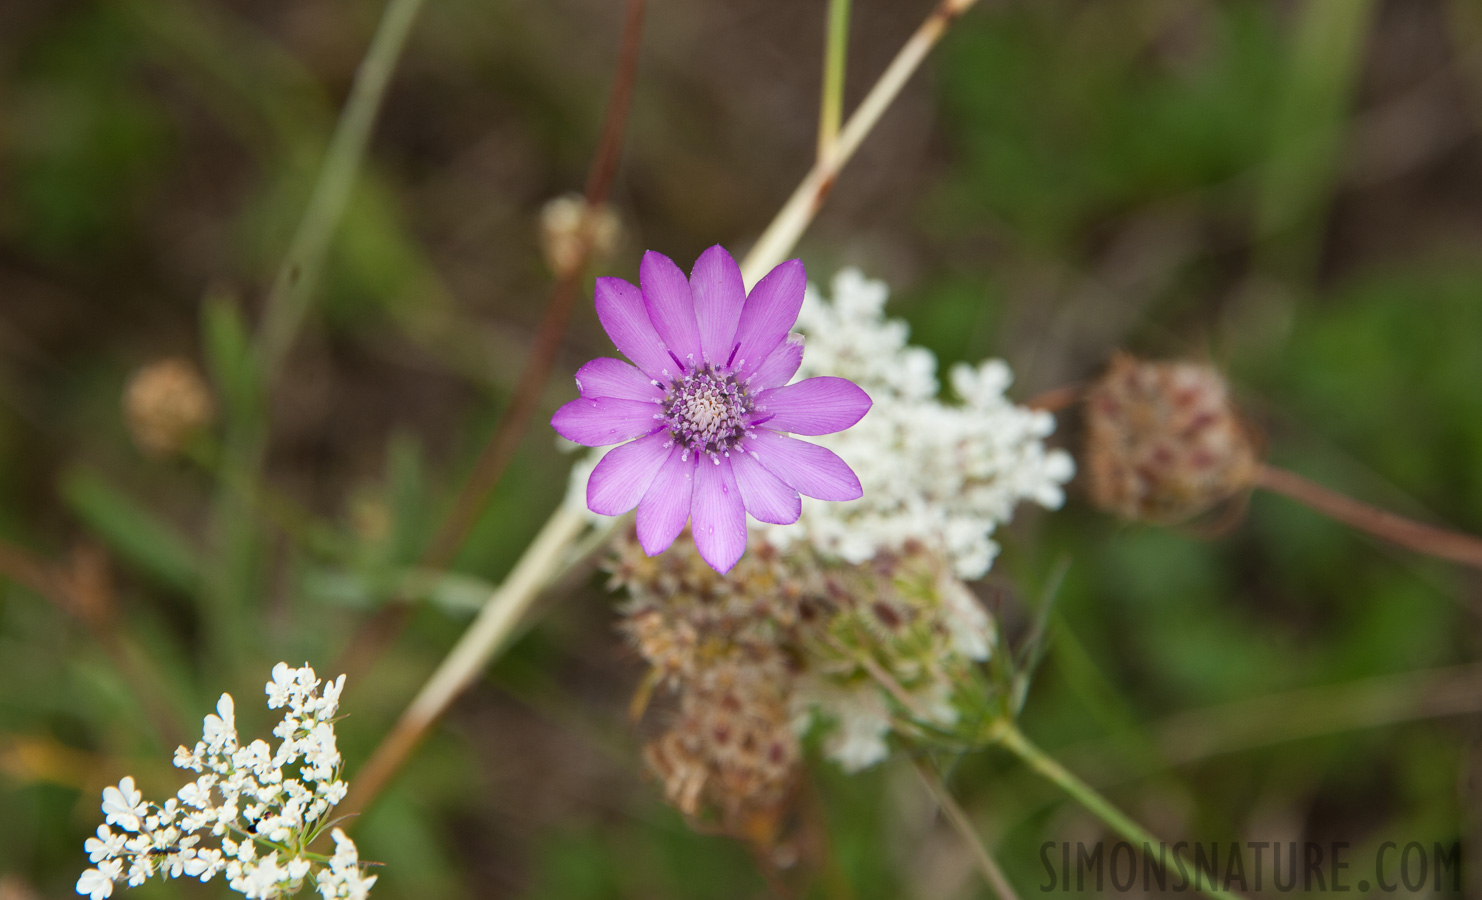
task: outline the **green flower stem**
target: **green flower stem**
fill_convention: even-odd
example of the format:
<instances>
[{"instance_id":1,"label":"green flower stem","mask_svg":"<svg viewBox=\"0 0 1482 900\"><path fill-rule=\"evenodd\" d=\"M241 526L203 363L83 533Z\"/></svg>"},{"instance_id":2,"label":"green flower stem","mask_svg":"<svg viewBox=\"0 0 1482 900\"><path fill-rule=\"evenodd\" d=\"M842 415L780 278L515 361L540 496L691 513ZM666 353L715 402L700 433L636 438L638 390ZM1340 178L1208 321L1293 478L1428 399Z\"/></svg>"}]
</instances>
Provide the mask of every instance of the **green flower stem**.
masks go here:
<instances>
[{"instance_id":1,"label":"green flower stem","mask_svg":"<svg viewBox=\"0 0 1482 900\"><path fill-rule=\"evenodd\" d=\"M382 100L403 48L424 0L390 0L357 74L333 135L303 216L269 294L257 350L263 381L269 385L300 328L332 236L344 213L362 163Z\"/></svg>"},{"instance_id":2,"label":"green flower stem","mask_svg":"<svg viewBox=\"0 0 1482 900\"><path fill-rule=\"evenodd\" d=\"M1096 791L1031 742L1013 724L1001 724L996 730L995 736L999 744L1017 756L1037 773L1059 787L1113 830L1138 847L1145 845L1157 847L1162 843L1153 835L1124 814ZM1237 900L1239 896L1212 885L1200 888L1202 893L1218 900Z\"/></svg>"},{"instance_id":3,"label":"green flower stem","mask_svg":"<svg viewBox=\"0 0 1482 900\"><path fill-rule=\"evenodd\" d=\"M838 135L842 118L843 95L845 78L851 0L830 0L828 13L825 56L818 138L818 156L820 160L826 157Z\"/></svg>"}]
</instances>

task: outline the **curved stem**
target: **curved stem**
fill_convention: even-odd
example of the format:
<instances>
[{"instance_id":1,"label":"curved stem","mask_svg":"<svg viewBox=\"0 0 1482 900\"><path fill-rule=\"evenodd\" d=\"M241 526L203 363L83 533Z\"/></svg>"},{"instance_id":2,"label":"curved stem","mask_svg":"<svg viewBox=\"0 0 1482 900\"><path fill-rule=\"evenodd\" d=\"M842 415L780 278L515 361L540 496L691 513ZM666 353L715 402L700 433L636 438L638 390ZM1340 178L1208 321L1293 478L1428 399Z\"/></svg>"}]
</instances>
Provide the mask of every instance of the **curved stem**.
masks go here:
<instances>
[{"instance_id":1,"label":"curved stem","mask_svg":"<svg viewBox=\"0 0 1482 900\"><path fill-rule=\"evenodd\" d=\"M299 329L332 237L346 209L385 92L407 38L425 0L389 0L367 53L360 65L341 116L338 121L308 204L269 294L258 350L263 382L270 383Z\"/></svg>"},{"instance_id":2,"label":"curved stem","mask_svg":"<svg viewBox=\"0 0 1482 900\"><path fill-rule=\"evenodd\" d=\"M1003 729L998 739L1000 744L1018 757L1036 772L1059 787L1113 830L1138 847L1161 847L1164 843L1123 813L1096 791L1027 739L1013 724ZM1203 893L1218 900L1237 900L1239 896L1211 885L1198 888Z\"/></svg>"},{"instance_id":3,"label":"curved stem","mask_svg":"<svg viewBox=\"0 0 1482 900\"><path fill-rule=\"evenodd\" d=\"M1267 465L1258 474L1256 482L1258 486L1293 499L1339 522L1377 536L1401 547L1482 570L1482 539L1418 522L1358 501L1319 485L1286 470Z\"/></svg>"},{"instance_id":4,"label":"curved stem","mask_svg":"<svg viewBox=\"0 0 1482 900\"><path fill-rule=\"evenodd\" d=\"M966 813L950 794L938 773L923 759L917 759L916 768L926 786L936 800L944 816L966 843L981 873L993 892L1002 900L1019 900L1008 880L981 840Z\"/></svg>"}]
</instances>

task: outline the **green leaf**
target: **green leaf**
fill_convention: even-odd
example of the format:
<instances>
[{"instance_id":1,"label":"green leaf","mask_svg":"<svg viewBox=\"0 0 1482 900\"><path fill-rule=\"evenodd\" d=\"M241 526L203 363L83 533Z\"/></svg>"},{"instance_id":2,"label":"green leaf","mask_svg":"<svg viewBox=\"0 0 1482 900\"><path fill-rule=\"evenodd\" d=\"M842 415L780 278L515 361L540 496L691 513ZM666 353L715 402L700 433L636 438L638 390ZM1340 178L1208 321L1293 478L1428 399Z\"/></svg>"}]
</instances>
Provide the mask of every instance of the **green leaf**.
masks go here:
<instances>
[{"instance_id":1,"label":"green leaf","mask_svg":"<svg viewBox=\"0 0 1482 900\"><path fill-rule=\"evenodd\" d=\"M61 494L68 507L98 536L123 559L163 584L187 593L196 590L200 579L196 551L183 536L133 499L114 488L95 473L84 469L73 469L62 475Z\"/></svg>"},{"instance_id":2,"label":"green leaf","mask_svg":"<svg viewBox=\"0 0 1482 900\"><path fill-rule=\"evenodd\" d=\"M207 296L203 305L202 324L202 339L213 380L220 394L229 420L238 422L250 420L256 412L259 381L249 333L240 309L234 297L214 291Z\"/></svg>"}]
</instances>

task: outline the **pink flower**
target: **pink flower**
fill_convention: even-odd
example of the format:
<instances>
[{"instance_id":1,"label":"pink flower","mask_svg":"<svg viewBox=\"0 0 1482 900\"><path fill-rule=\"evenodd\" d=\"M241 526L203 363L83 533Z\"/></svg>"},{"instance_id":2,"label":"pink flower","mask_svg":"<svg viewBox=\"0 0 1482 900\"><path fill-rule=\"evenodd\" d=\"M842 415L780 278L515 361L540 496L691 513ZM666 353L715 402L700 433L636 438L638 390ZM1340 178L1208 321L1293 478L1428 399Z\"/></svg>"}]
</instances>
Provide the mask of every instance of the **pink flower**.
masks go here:
<instances>
[{"instance_id":1,"label":"pink flower","mask_svg":"<svg viewBox=\"0 0 1482 900\"><path fill-rule=\"evenodd\" d=\"M641 261L639 289L618 278L598 278L594 297L599 319L615 344L636 366L603 357L584 365L575 376L581 396L555 412L551 426L564 437L590 447L629 441L607 453L595 468L587 487L588 508L602 515L619 515L637 507L637 536L646 553L653 556L668 548L689 521L699 554L716 570L726 573L744 553L747 538L745 515L771 524L792 524L801 514L800 494L825 500L853 500L863 495L858 479L845 462L825 448L784 435L825 435L853 426L869 409L872 401L857 385L838 377L815 377L787 386L802 361L802 337L788 334L803 301L806 279L800 260L779 264L747 294L736 261L718 244L700 255L688 280L671 259L650 250Z\"/></svg>"}]
</instances>

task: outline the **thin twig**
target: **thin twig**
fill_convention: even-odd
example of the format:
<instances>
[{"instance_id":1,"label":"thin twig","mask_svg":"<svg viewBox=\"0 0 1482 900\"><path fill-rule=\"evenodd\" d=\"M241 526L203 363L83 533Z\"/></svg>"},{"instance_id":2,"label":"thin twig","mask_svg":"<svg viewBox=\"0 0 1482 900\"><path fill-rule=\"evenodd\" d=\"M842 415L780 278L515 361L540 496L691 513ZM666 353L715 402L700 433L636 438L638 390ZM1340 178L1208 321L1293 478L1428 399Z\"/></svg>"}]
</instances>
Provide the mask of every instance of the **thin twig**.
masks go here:
<instances>
[{"instance_id":1,"label":"thin twig","mask_svg":"<svg viewBox=\"0 0 1482 900\"><path fill-rule=\"evenodd\" d=\"M1358 501L1319 485L1286 470L1267 465L1257 475L1257 486L1289 497L1339 522L1369 533L1411 550L1482 570L1482 539L1472 536L1421 523Z\"/></svg>"},{"instance_id":2,"label":"thin twig","mask_svg":"<svg viewBox=\"0 0 1482 900\"><path fill-rule=\"evenodd\" d=\"M971 853L981 873L993 892L1002 900L1018 900L1018 896L1002 871L985 846L966 813L950 794L940 776L925 759L917 759L916 768L926 786L937 802L944 816L961 837Z\"/></svg>"},{"instance_id":3,"label":"thin twig","mask_svg":"<svg viewBox=\"0 0 1482 900\"><path fill-rule=\"evenodd\" d=\"M510 405L480 455L451 512L431 544L424 563L438 569L450 563L504 473L524 437L554 363L593 244L594 215L607 201L617 168L631 104L641 46L645 0L628 0L618 65L598 147L589 174L576 263L563 270L552 291L537 337L521 374Z\"/></svg>"},{"instance_id":4,"label":"thin twig","mask_svg":"<svg viewBox=\"0 0 1482 900\"><path fill-rule=\"evenodd\" d=\"M424 0L389 0L367 53L358 69L348 99L334 131L310 199L268 297L258 348L262 377L269 385L300 328L331 240L343 216L362 163L382 100L403 48Z\"/></svg>"},{"instance_id":5,"label":"thin twig","mask_svg":"<svg viewBox=\"0 0 1482 900\"><path fill-rule=\"evenodd\" d=\"M818 160L742 262L741 268L746 285L752 285L790 252L831 191L839 173L952 22L973 6L976 0L942 0L906 43L843 127L827 155Z\"/></svg>"},{"instance_id":6,"label":"thin twig","mask_svg":"<svg viewBox=\"0 0 1482 900\"><path fill-rule=\"evenodd\" d=\"M1075 404L1080 398L1085 388L1084 383L1073 383L1043 391L1026 400L1023 405L1030 409L1052 412L1058 412Z\"/></svg>"},{"instance_id":7,"label":"thin twig","mask_svg":"<svg viewBox=\"0 0 1482 900\"><path fill-rule=\"evenodd\" d=\"M588 175L583 220L580 225L577 260L557 275L534 345L525 362L510 405L481 452L455 500L452 508L418 563L425 568L442 569L451 564L524 439L557 356L584 271L591 253L594 218L609 196L619 160L635 82L641 45L645 0L628 0L619 59L596 153ZM359 628L335 668L355 681L403 630L412 612L405 604L390 604Z\"/></svg>"}]
</instances>

